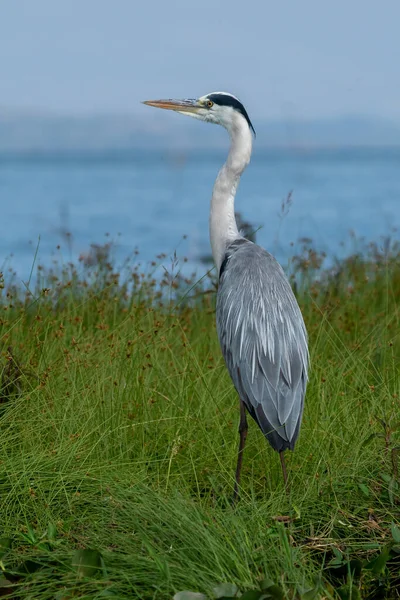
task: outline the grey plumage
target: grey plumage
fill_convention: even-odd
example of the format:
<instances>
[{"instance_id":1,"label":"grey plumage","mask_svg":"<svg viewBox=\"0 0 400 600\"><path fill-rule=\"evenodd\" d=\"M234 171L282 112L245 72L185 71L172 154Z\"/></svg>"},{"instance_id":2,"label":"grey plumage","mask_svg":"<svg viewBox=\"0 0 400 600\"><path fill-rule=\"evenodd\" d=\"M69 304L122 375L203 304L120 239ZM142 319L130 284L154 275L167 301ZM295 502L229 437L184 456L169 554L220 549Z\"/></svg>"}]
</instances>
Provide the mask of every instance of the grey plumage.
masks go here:
<instances>
[{"instance_id":1,"label":"grey plumage","mask_svg":"<svg viewBox=\"0 0 400 600\"><path fill-rule=\"evenodd\" d=\"M217 175L212 192L210 211L210 239L214 261L220 275L217 299L217 328L224 358L240 399L239 445L235 479L234 500L238 499L243 455L248 431L246 409L256 421L273 448L279 452L285 485L288 490L288 478L283 450L293 449L298 436L302 417L307 380L308 358L307 334L301 313L289 283L281 267L269 253L240 235L235 218L234 202L240 178L250 161L254 129L246 110L238 98L226 92L213 92L197 99L187 100L152 100L144 102L151 106L173 111L204 121L221 125L228 131L231 144L227 159Z\"/></svg>"},{"instance_id":2,"label":"grey plumage","mask_svg":"<svg viewBox=\"0 0 400 600\"><path fill-rule=\"evenodd\" d=\"M280 452L294 447L300 428L307 382L308 356L307 335L302 315L290 285L281 267L271 254L244 238L239 238L228 246L221 266L216 313L218 335L226 364L238 394L274 449Z\"/></svg>"}]
</instances>

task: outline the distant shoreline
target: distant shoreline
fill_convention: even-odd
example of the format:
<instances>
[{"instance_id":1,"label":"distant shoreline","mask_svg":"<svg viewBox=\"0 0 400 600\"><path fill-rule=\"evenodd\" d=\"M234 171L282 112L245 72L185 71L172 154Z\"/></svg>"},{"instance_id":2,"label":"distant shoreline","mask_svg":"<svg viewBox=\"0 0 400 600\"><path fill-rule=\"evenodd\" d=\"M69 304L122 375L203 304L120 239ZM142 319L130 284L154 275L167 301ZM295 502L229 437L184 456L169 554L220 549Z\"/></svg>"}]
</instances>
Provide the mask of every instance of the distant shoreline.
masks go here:
<instances>
[{"instance_id":1,"label":"distant shoreline","mask_svg":"<svg viewBox=\"0 0 400 600\"><path fill-rule=\"evenodd\" d=\"M161 121L156 117L125 115L61 115L19 112L0 108L0 153L67 152L110 152L176 149L182 152L199 149L213 150L227 147L226 132L210 127L202 129L196 121L172 119ZM256 135L255 148L306 151L317 149L400 147L400 123L379 117L347 116L315 119L255 120Z\"/></svg>"},{"instance_id":2,"label":"distant shoreline","mask_svg":"<svg viewBox=\"0 0 400 600\"><path fill-rule=\"evenodd\" d=\"M158 160L164 160L176 163L181 160L185 162L196 159L214 160L224 155L227 149L215 147L210 149L200 148L188 148L179 150L173 147L156 147L152 149L132 147L133 148L87 148L83 149L77 148L35 148L20 150L0 150L0 162L115 162L122 162ZM384 146L319 146L297 147L272 146L256 148L252 161L263 159L272 160L276 158L310 158L331 159L339 156L361 156L365 159L374 159L385 154L389 158L400 159L400 142L398 145Z\"/></svg>"}]
</instances>

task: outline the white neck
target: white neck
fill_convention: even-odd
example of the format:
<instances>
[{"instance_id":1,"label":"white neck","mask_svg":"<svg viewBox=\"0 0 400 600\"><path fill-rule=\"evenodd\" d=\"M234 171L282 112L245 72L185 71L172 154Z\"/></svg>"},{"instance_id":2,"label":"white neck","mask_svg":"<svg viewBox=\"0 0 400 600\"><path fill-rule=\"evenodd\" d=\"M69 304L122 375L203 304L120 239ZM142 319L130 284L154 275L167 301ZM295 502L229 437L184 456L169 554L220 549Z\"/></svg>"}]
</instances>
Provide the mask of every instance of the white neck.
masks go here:
<instances>
[{"instance_id":1,"label":"white neck","mask_svg":"<svg viewBox=\"0 0 400 600\"><path fill-rule=\"evenodd\" d=\"M227 247L231 242L240 237L235 218L234 209L234 201L240 177L250 160L252 148L252 134L246 121L240 114L235 113L227 128L231 138L231 145L227 160L221 169L215 181L211 200L210 221L210 238L213 256L216 267L219 272Z\"/></svg>"}]
</instances>

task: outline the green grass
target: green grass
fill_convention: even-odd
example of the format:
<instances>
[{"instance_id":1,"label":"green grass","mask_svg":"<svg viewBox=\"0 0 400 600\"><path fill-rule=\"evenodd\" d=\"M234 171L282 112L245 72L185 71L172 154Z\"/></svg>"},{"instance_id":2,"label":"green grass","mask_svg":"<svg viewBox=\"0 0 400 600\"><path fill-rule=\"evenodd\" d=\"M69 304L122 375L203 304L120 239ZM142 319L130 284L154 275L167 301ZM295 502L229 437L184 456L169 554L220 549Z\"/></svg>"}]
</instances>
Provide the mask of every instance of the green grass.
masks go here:
<instances>
[{"instance_id":1,"label":"green grass","mask_svg":"<svg viewBox=\"0 0 400 600\"><path fill-rule=\"evenodd\" d=\"M400 582L395 523L400 522L400 485L397 456L400 430L399 321L400 276L398 251L384 254L371 247L363 258L357 255L340 265L335 273L321 270L319 256L310 250L294 261L296 290L310 336L311 370L301 434L294 453L287 454L291 493L286 496L278 459L252 421L243 465L241 499L235 508L231 504L238 439L238 400L222 359L215 330L214 296L203 282L200 290L177 277L166 276L160 284L134 270L126 283L103 258L93 267L65 268L63 272L43 275L36 291L23 297L12 284L1 289L0 481L1 531L5 548L0 564L6 576L0 582L0 593L15 598L101 598L107 595L119 598L172 598L177 591L190 590L208 594L220 582L236 583L241 591L254 590L265 577L279 586L284 598L356 598L357 589L363 598L397 598ZM75 565L81 549L90 549L98 568L85 570Z\"/></svg>"}]
</instances>

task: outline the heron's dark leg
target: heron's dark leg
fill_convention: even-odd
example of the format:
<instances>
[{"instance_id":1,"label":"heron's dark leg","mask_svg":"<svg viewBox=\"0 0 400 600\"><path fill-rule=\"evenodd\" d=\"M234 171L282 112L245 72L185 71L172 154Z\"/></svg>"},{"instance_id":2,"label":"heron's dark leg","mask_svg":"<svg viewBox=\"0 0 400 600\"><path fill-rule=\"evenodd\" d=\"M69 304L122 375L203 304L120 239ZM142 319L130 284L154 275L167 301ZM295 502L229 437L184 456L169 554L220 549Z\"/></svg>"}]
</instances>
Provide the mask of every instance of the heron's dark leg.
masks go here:
<instances>
[{"instance_id":1,"label":"heron's dark leg","mask_svg":"<svg viewBox=\"0 0 400 600\"><path fill-rule=\"evenodd\" d=\"M233 502L235 503L239 498L239 488L241 471L243 456L244 449L246 441L248 428L245 405L240 398L240 417L239 430L240 439L239 444L237 464L236 471L234 493Z\"/></svg>"},{"instance_id":2,"label":"heron's dark leg","mask_svg":"<svg viewBox=\"0 0 400 600\"><path fill-rule=\"evenodd\" d=\"M283 475L285 486L286 491L288 491L288 479L286 465L284 454L284 451L280 451L279 453L280 459Z\"/></svg>"}]
</instances>

